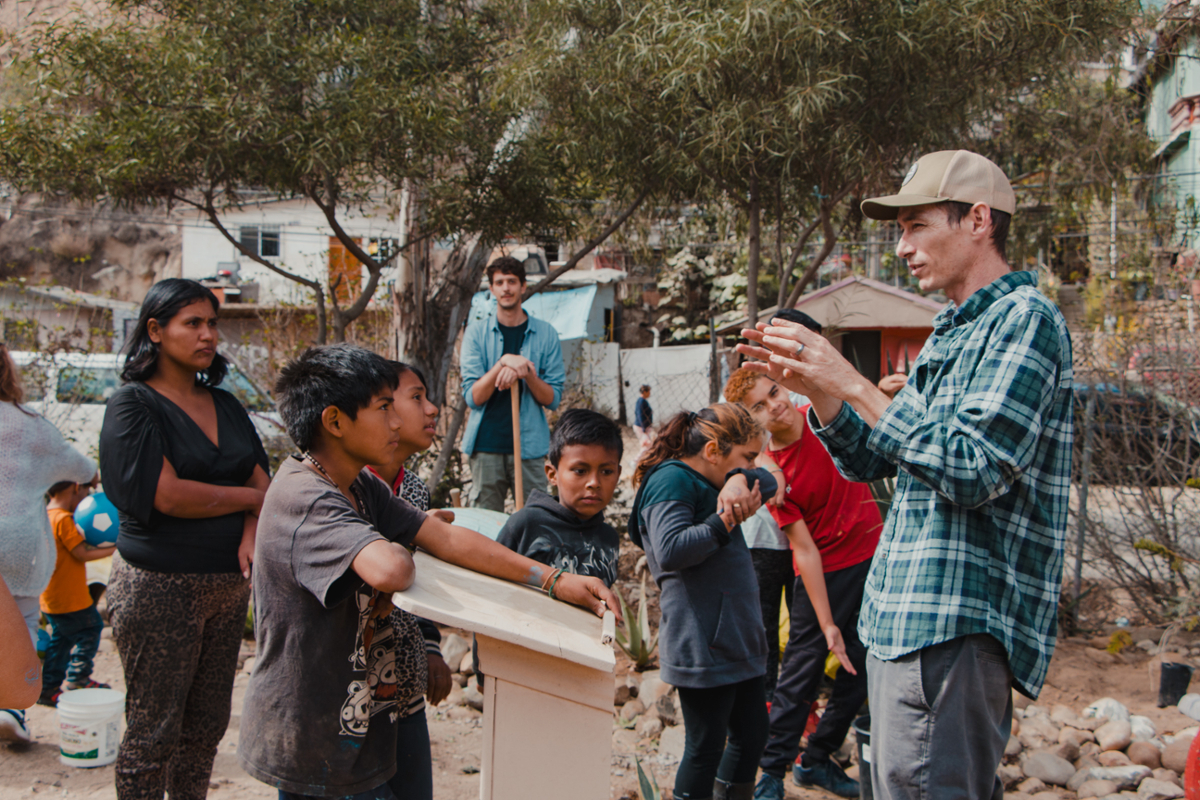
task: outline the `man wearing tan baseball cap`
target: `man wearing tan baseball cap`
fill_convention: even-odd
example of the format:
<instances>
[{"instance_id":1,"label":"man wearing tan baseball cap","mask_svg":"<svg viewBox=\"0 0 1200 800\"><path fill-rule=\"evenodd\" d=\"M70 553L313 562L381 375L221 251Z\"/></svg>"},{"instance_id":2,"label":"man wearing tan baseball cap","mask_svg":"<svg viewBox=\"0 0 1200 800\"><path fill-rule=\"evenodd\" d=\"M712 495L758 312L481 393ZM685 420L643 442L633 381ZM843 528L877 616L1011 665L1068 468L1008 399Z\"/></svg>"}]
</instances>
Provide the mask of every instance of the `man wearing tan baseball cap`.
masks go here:
<instances>
[{"instance_id":1,"label":"man wearing tan baseball cap","mask_svg":"<svg viewBox=\"0 0 1200 800\"><path fill-rule=\"evenodd\" d=\"M809 397L812 407L808 421L845 477L861 482L895 475L895 492L867 582L858 633L866 646L871 718L871 781L875 798L989 798L1003 790L995 775L1011 733L1012 688L1035 698L1042 687L1054 648L1066 526L1072 445L1071 344L1061 312L1036 289L1037 273L1010 270L1004 248L1016 197L1003 171L984 156L961 150L927 154L911 166L898 192L861 203L866 217L897 220L902 233L896 248L924 292L942 291L950 301L934 320L934 331L913 365L908 382L891 400L849 364L827 339L778 319L743 333L752 342L737 349L760 360L746 365Z\"/></svg>"}]
</instances>

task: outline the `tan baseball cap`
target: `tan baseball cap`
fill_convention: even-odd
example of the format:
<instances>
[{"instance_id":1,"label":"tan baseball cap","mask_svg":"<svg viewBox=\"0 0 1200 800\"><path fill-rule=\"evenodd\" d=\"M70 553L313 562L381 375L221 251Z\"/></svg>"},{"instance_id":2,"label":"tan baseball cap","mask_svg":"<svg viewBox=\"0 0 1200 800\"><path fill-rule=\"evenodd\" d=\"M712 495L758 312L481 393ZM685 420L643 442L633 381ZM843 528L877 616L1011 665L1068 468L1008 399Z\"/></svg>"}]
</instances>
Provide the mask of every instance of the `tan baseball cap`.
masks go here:
<instances>
[{"instance_id":1,"label":"tan baseball cap","mask_svg":"<svg viewBox=\"0 0 1200 800\"><path fill-rule=\"evenodd\" d=\"M1016 207L1016 198L1008 178L998 166L984 156L964 150L934 152L923 156L911 166L897 194L864 200L861 205L862 213L869 218L883 220L895 220L900 208L951 201L973 204L984 203L994 209L1012 214Z\"/></svg>"}]
</instances>

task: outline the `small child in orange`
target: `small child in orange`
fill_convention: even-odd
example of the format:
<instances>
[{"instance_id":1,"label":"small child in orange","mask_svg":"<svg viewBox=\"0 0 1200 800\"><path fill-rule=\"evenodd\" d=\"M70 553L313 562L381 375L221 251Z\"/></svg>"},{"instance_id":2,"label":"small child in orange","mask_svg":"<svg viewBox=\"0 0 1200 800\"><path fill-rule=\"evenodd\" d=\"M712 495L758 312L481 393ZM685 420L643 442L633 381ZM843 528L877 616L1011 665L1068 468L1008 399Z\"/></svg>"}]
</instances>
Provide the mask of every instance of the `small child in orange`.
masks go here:
<instances>
[{"instance_id":1,"label":"small child in orange","mask_svg":"<svg viewBox=\"0 0 1200 800\"><path fill-rule=\"evenodd\" d=\"M40 607L50 623L51 637L46 650L41 694L37 702L41 705L56 706L63 689L62 682L66 678L66 690L110 687L91 679L94 658L100 642L103 621L88 590L84 562L105 558L115 553L115 546L97 547L87 543L74 521L73 513L81 501L90 494L96 483L95 478L91 484L60 482L49 489L47 509L57 546L57 561L51 581L40 598Z\"/></svg>"}]
</instances>

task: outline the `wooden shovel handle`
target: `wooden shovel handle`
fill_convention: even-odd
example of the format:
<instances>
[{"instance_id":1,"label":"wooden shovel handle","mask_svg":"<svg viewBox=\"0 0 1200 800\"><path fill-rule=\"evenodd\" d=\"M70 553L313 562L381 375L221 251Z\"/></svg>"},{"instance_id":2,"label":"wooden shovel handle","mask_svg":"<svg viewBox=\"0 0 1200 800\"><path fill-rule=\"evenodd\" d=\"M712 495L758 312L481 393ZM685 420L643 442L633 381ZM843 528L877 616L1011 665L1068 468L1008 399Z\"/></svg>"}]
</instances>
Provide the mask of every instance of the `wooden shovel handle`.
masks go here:
<instances>
[{"instance_id":1,"label":"wooden shovel handle","mask_svg":"<svg viewBox=\"0 0 1200 800\"><path fill-rule=\"evenodd\" d=\"M515 509L520 510L523 506L523 478L521 444L520 411L520 381L516 381L510 390L512 407L513 451L514 481L514 493Z\"/></svg>"}]
</instances>

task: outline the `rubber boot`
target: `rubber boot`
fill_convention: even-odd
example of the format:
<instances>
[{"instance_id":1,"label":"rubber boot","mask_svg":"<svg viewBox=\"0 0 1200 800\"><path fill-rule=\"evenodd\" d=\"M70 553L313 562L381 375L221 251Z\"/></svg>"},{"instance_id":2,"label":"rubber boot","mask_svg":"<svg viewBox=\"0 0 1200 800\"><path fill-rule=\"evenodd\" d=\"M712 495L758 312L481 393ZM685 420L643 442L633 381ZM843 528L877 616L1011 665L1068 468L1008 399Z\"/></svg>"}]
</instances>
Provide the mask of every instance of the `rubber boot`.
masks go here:
<instances>
[{"instance_id":1,"label":"rubber boot","mask_svg":"<svg viewBox=\"0 0 1200 800\"><path fill-rule=\"evenodd\" d=\"M752 800L756 783L752 782L734 784L726 782L720 779L716 779L714 783L713 800Z\"/></svg>"}]
</instances>

